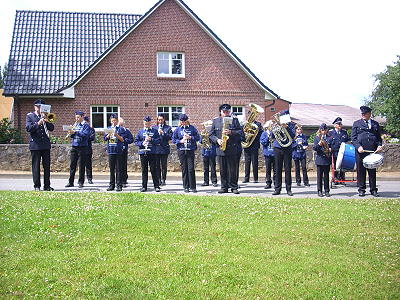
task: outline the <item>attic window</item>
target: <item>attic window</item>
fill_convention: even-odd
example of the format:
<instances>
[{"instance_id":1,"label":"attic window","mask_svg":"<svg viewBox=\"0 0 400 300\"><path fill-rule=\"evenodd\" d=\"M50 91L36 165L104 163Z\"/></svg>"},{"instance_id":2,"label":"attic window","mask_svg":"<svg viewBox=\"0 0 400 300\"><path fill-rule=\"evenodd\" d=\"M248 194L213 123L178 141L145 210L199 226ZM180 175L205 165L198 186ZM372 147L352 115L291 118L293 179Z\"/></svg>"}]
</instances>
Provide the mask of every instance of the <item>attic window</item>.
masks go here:
<instances>
[{"instance_id":1,"label":"attic window","mask_svg":"<svg viewBox=\"0 0 400 300\"><path fill-rule=\"evenodd\" d=\"M157 77L174 77L185 78L185 72L184 53L170 52L157 52Z\"/></svg>"}]
</instances>

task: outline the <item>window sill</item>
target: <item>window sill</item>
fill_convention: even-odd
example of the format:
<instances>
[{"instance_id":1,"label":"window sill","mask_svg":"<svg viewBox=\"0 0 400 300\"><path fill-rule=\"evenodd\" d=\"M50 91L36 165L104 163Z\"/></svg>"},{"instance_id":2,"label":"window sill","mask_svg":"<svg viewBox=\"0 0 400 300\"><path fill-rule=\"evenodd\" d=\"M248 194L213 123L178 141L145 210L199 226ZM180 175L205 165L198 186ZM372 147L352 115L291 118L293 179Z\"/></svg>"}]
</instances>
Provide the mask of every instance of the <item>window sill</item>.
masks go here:
<instances>
[{"instance_id":1,"label":"window sill","mask_svg":"<svg viewBox=\"0 0 400 300\"><path fill-rule=\"evenodd\" d=\"M157 79L160 80L174 80L183 81L187 79L184 77L175 77L161 76L157 76Z\"/></svg>"}]
</instances>

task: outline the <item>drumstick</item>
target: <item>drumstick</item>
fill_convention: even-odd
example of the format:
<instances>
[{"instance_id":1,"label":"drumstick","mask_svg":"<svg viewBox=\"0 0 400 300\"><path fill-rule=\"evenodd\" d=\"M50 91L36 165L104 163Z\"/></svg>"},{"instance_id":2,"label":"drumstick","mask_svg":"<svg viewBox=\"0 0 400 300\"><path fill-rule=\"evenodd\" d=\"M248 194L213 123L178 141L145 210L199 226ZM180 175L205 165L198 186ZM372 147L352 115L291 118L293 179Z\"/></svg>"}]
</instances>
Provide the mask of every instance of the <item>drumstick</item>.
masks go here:
<instances>
[{"instance_id":1,"label":"drumstick","mask_svg":"<svg viewBox=\"0 0 400 300\"><path fill-rule=\"evenodd\" d=\"M377 151L367 150L363 150L363 152L374 153Z\"/></svg>"}]
</instances>

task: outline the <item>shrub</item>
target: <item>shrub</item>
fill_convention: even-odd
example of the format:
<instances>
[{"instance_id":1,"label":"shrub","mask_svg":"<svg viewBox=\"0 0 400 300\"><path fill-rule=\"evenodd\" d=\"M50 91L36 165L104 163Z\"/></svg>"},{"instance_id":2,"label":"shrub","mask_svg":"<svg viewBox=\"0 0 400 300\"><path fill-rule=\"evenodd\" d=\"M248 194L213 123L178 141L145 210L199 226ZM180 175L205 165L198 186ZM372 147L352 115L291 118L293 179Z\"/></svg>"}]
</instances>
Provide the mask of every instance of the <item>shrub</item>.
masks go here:
<instances>
[{"instance_id":1,"label":"shrub","mask_svg":"<svg viewBox=\"0 0 400 300\"><path fill-rule=\"evenodd\" d=\"M8 118L3 118L0 122L0 144L19 144L23 142L20 131L11 127L11 121L8 120Z\"/></svg>"}]
</instances>

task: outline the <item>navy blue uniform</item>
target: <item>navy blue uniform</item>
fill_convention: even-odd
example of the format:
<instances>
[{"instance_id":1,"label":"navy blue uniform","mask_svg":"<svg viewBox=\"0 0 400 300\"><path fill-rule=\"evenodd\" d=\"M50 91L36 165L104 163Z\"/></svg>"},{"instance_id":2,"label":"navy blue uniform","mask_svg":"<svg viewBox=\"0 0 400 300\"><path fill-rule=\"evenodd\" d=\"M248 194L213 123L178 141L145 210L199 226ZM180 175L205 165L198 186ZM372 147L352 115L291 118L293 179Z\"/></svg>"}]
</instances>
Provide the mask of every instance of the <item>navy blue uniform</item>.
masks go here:
<instances>
[{"instance_id":1,"label":"navy blue uniform","mask_svg":"<svg viewBox=\"0 0 400 300\"><path fill-rule=\"evenodd\" d=\"M107 151L109 155L109 165L110 173L109 190L113 190L117 184L117 190L122 189L122 154L125 142L120 140L116 137L111 135L111 137L107 133L104 137L104 140L107 141ZM119 135L124 139L126 132L125 128L120 126L116 126L108 129L113 129L115 133Z\"/></svg>"},{"instance_id":2,"label":"navy blue uniform","mask_svg":"<svg viewBox=\"0 0 400 300\"><path fill-rule=\"evenodd\" d=\"M121 160L121 166L122 180L122 184L124 185L128 184L127 183L128 176L127 171L128 153L129 145L133 143L134 139L132 134L128 128L123 127L125 130L123 138L124 138L124 142Z\"/></svg>"},{"instance_id":3,"label":"navy blue uniform","mask_svg":"<svg viewBox=\"0 0 400 300\"><path fill-rule=\"evenodd\" d=\"M248 182L250 177L250 168L252 164L253 170L253 178L255 182L258 182L258 157L260 145L260 138L263 132L261 123L257 121L254 121L253 124L257 125L258 129L258 133L253 142L248 148L244 148L245 168L245 174L243 182Z\"/></svg>"},{"instance_id":4,"label":"navy blue uniform","mask_svg":"<svg viewBox=\"0 0 400 300\"><path fill-rule=\"evenodd\" d=\"M332 140L332 146L331 144L332 149L332 153L334 164L335 169L336 167L336 162L338 155L341 143L343 142L345 143L349 141L349 137L346 130L340 129L342 130L331 129L328 133ZM335 178L336 178L340 180L344 180L345 179L345 175L343 171L335 170Z\"/></svg>"},{"instance_id":5,"label":"navy blue uniform","mask_svg":"<svg viewBox=\"0 0 400 300\"><path fill-rule=\"evenodd\" d=\"M314 140L313 150L316 152L315 162L317 167L317 188L318 192L322 192L322 182L324 185L324 191L329 193L330 189L329 188L329 172L332 158L331 157L331 151L327 155L324 151L324 147L317 144L320 142L320 137L317 135ZM331 146L331 139L329 136L324 137L330 149Z\"/></svg>"},{"instance_id":6,"label":"navy blue uniform","mask_svg":"<svg viewBox=\"0 0 400 300\"><path fill-rule=\"evenodd\" d=\"M160 135L160 143L157 147L156 152L156 169L158 176L161 185L164 185L166 180L168 160L168 157L170 153L170 147L169 142L172 138L173 132L172 127L166 124L163 124L159 126L154 126L154 128L158 130L160 129L163 131Z\"/></svg>"},{"instance_id":7,"label":"navy blue uniform","mask_svg":"<svg viewBox=\"0 0 400 300\"><path fill-rule=\"evenodd\" d=\"M307 172L306 157L306 150L303 148L308 146L308 138L304 134L300 134L295 137L293 147L292 157L294 161L295 165L296 182L298 186L299 185L301 184L300 165L301 165L302 172L303 176L303 181L304 185L309 185L309 181Z\"/></svg>"},{"instance_id":8,"label":"navy blue uniform","mask_svg":"<svg viewBox=\"0 0 400 300\"><path fill-rule=\"evenodd\" d=\"M382 142L380 130L379 123L371 119L369 126L364 119L360 119L353 123L351 138L356 150L356 159L358 180L359 188L359 192L365 192L366 188L366 172L368 172L370 191L372 193L377 192L376 179L376 169L366 169L363 165L363 159L371 153L359 153L358 149L361 145L365 151L366 150L375 151L378 146L382 146Z\"/></svg>"},{"instance_id":9,"label":"navy blue uniform","mask_svg":"<svg viewBox=\"0 0 400 300\"><path fill-rule=\"evenodd\" d=\"M30 133L29 148L31 152L32 160L32 172L34 187L39 189L41 187L40 176L40 161L42 160L44 175L44 189L50 189L50 153L51 145L50 140L45 131L44 125L38 125L38 123L41 118L40 116L33 112L27 114L26 119L26 131ZM54 131L54 124L46 122L46 126L48 131Z\"/></svg>"},{"instance_id":10,"label":"navy blue uniform","mask_svg":"<svg viewBox=\"0 0 400 300\"><path fill-rule=\"evenodd\" d=\"M208 149L202 148L201 152L203 160L204 181L204 185L209 185L210 177L210 170L211 172L211 180L212 184L217 184L216 165L216 146L215 144L211 142L211 147ZM200 143L202 143L202 140L200 140Z\"/></svg>"},{"instance_id":11,"label":"navy blue uniform","mask_svg":"<svg viewBox=\"0 0 400 300\"><path fill-rule=\"evenodd\" d=\"M244 134L239 122L237 118L233 118L232 122L229 126L231 133L227 142L226 150L222 151L217 141L219 138L220 140L222 136L223 126L223 117L218 117L213 120L212 127L210 133L210 139L216 146L216 152L220 168L221 186L221 190L228 191L229 187L233 190L238 190L239 159L241 154L242 149L241 142L244 141Z\"/></svg>"},{"instance_id":12,"label":"navy blue uniform","mask_svg":"<svg viewBox=\"0 0 400 300\"><path fill-rule=\"evenodd\" d=\"M90 133L90 126L84 121L75 126L74 133L69 137L72 139L71 146L72 144L71 153L70 175L69 178L69 185L73 186L76 169L79 159L79 176L78 183L80 186L83 185L85 177L86 158L88 149L88 144Z\"/></svg>"},{"instance_id":13,"label":"navy blue uniform","mask_svg":"<svg viewBox=\"0 0 400 300\"><path fill-rule=\"evenodd\" d=\"M196 190L196 183L194 162L195 156L195 151L197 148L197 143L200 139L200 136L196 128L192 125L187 125L185 126L177 127L174 132L172 138L172 142L177 145L178 156L180 161L180 165L182 173L183 186L185 190L187 189ZM188 140L187 139L187 143L180 143L186 133L192 138ZM190 150L184 150L188 148Z\"/></svg>"},{"instance_id":14,"label":"navy blue uniform","mask_svg":"<svg viewBox=\"0 0 400 300\"><path fill-rule=\"evenodd\" d=\"M272 183L272 179L274 182L274 186L275 184L276 172L274 165L274 151L272 146L273 144L273 140L271 136L272 135L270 131L263 131L261 135L260 140L260 144L263 145L263 154L265 159L266 173L266 188L271 188ZM273 169L273 176L271 179L271 172Z\"/></svg>"},{"instance_id":15,"label":"navy blue uniform","mask_svg":"<svg viewBox=\"0 0 400 300\"><path fill-rule=\"evenodd\" d=\"M157 146L160 142L160 137L157 129L153 128L142 128L138 133L135 139L134 144L139 147L139 152L141 164L142 174L142 188L147 190L148 176L148 169L150 165L150 170L152 177L154 188L159 188L160 184L159 179L157 175L156 168L156 152ZM146 136L153 138L149 142L147 146L143 144L145 140ZM148 149L148 151L145 150Z\"/></svg>"},{"instance_id":16,"label":"navy blue uniform","mask_svg":"<svg viewBox=\"0 0 400 300\"><path fill-rule=\"evenodd\" d=\"M88 143L88 149L86 159L86 176L89 182L91 182L93 178L92 171L92 156L93 152L92 147L92 143L95 139L95 132L94 128L90 127L90 133Z\"/></svg>"}]
</instances>

